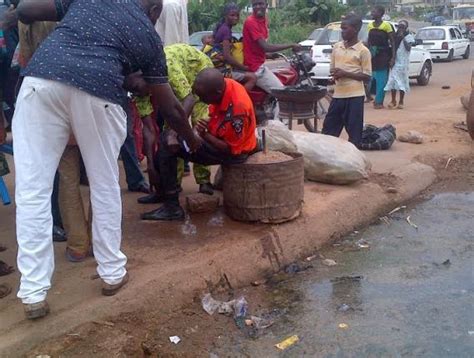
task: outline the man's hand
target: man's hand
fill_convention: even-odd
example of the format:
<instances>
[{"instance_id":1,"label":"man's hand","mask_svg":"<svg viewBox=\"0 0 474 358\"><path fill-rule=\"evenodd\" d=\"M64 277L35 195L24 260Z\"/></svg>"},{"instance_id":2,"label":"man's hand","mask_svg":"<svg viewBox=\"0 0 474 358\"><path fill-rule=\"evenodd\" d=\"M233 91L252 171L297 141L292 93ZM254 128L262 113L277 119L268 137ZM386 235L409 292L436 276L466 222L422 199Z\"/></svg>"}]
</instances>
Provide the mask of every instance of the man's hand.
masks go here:
<instances>
[{"instance_id":1,"label":"man's hand","mask_svg":"<svg viewBox=\"0 0 474 358\"><path fill-rule=\"evenodd\" d=\"M293 44L292 47L292 51L295 53L302 51L302 46L298 44Z\"/></svg>"},{"instance_id":2,"label":"man's hand","mask_svg":"<svg viewBox=\"0 0 474 358\"><path fill-rule=\"evenodd\" d=\"M16 26L18 22L18 15L14 5L10 5L10 6L6 11L3 16L3 17L0 21L0 28L3 30L8 30Z\"/></svg>"},{"instance_id":3,"label":"man's hand","mask_svg":"<svg viewBox=\"0 0 474 358\"><path fill-rule=\"evenodd\" d=\"M193 153L197 151L203 144L204 142L200 135L199 135L195 133L194 137L191 143L187 143L189 147L191 153Z\"/></svg>"},{"instance_id":4,"label":"man's hand","mask_svg":"<svg viewBox=\"0 0 474 358\"><path fill-rule=\"evenodd\" d=\"M208 130L208 125L206 121L204 120L199 120L197 124L196 124L194 128L201 137L205 136L204 135Z\"/></svg>"},{"instance_id":5,"label":"man's hand","mask_svg":"<svg viewBox=\"0 0 474 358\"><path fill-rule=\"evenodd\" d=\"M144 79L143 78L141 71L137 71L139 72L132 73L126 76L122 87L126 90L135 94L142 96L148 95L149 94L148 87Z\"/></svg>"},{"instance_id":6,"label":"man's hand","mask_svg":"<svg viewBox=\"0 0 474 358\"><path fill-rule=\"evenodd\" d=\"M336 68L331 71L331 74L334 79L334 80L338 80L342 78L347 77L347 72L339 68Z\"/></svg>"}]
</instances>

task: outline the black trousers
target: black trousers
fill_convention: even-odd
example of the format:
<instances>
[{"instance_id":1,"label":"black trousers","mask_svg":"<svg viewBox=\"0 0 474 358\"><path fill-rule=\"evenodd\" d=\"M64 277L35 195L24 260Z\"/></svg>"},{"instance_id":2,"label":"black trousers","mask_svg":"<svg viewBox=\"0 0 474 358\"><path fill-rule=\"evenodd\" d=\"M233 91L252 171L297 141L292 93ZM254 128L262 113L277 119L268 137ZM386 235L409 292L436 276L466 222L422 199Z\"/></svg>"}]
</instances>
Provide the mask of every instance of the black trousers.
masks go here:
<instances>
[{"instance_id":1,"label":"black trousers","mask_svg":"<svg viewBox=\"0 0 474 358\"><path fill-rule=\"evenodd\" d=\"M349 135L349 141L357 146L361 142L364 117L364 96L360 97L344 98L336 98L332 99L330 106L323 125L322 134L324 134L339 137L344 127Z\"/></svg>"},{"instance_id":2,"label":"black trousers","mask_svg":"<svg viewBox=\"0 0 474 358\"><path fill-rule=\"evenodd\" d=\"M166 131L162 133L160 143L158 154L155 158L155 166L159 173L159 185L160 191L165 197L165 202L178 202L178 196L177 165L177 159L180 158L195 163L205 165L226 165L243 163L248 158L247 154L235 156L221 152L211 145L206 142L194 153L189 153L186 149L183 140L179 139L180 146L176 151L176 147L170 148L166 142Z\"/></svg>"}]
</instances>

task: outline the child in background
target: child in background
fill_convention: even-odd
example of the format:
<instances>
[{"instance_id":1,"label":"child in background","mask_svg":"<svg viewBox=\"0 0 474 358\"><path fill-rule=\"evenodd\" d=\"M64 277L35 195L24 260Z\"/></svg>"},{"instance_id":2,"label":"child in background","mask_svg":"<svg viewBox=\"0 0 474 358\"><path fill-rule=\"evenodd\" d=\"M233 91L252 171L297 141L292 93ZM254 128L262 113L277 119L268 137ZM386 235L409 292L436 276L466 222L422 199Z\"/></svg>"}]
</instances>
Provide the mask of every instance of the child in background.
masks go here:
<instances>
[{"instance_id":1,"label":"child in background","mask_svg":"<svg viewBox=\"0 0 474 358\"><path fill-rule=\"evenodd\" d=\"M335 83L335 92L324 123L322 133L325 134L339 137L344 127L349 135L349 141L357 146L361 140L363 127L365 90L364 83L370 80L371 74L371 53L358 39L358 34L362 25L362 20L358 15L350 14L343 18L341 26L342 36L343 41L336 43L332 51L330 72Z\"/></svg>"}]
</instances>

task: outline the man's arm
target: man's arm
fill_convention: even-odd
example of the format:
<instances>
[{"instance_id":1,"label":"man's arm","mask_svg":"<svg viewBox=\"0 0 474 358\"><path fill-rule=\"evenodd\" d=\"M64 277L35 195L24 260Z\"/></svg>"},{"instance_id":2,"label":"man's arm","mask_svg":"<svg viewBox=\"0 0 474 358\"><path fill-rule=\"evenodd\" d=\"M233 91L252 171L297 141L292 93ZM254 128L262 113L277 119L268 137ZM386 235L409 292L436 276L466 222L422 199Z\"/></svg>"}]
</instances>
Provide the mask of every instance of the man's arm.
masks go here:
<instances>
[{"instance_id":1,"label":"man's arm","mask_svg":"<svg viewBox=\"0 0 474 358\"><path fill-rule=\"evenodd\" d=\"M228 143L210 134L207 130L208 123L204 120L200 120L196 125L195 128L203 140L204 140L220 151L224 153L229 154L231 153L231 149Z\"/></svg>"},{"instance_id":2,"label":"man's arm","mask_svg":"<svg viewBox=\"0 0 474 358\"><path fill-rule=\"evenodd\" d=\"M18 15L17 11L13 5L11 5L3 14L1 18L0 19L0 29L4 31L8 30L16 26L18 22Z\"/></svg>"},{"instance_id":3,"label":"man's arm","mask_svg":"<svg viewBox=\"0 0 474 358\"><path fill-rule=\"evenodd\" d=\"M18 16L20 21L26 24L30 24L36 21L60 21L66 13L70 4L75 0L22 0L17 7Z\"/></svg>"},{"instance_id":4,"label":"man's arm","mask_svg":"<svg viewBox=\"0 0 474 358\"><path fill-rule=\"evenodd\" d=\"M295 52L297 52L301 50L301 46L298 44L269 44L265 39L261 38L257 40L258 45L266 52L269 53L282 51L290 48Z\"/></svg>"},{"instance_id":5,"label":"man's arm","mask_svg":"<svg viewBox=\"0 0 474 358\"><path fill-rule=\"evenodd\" d=\"M389 33L388 33L390 45L391 47L392 56L390 62L390 67L394 67L393 66L395 62L396 54L395 35L393 31Z\"/></svg>"},{"instance_id":6,"label":"man's arm","mask_svg":"<svg viewBox=\"0 0 474 358\"><path fill-rule=\"evenodd\" d=\"M175 96L169 84L161 84L149 85L149 91L156 100L159 106L160 110L170 127L174 130L185 140L192 151L196 150L201 144L200 138L195 135L191 128L187 117L182 105Z\"/></svg>"}]
</instances>

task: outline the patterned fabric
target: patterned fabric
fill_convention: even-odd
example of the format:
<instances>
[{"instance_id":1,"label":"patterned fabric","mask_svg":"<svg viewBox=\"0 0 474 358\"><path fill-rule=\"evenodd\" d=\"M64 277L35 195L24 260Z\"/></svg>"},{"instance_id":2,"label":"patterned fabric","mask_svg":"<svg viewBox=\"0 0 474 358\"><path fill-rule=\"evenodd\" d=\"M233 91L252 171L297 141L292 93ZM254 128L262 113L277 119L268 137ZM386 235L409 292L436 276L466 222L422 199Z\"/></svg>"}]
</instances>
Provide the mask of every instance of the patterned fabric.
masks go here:
<instances>
[{"instance_id":1,"label":"patterned fabric","mask_svg":"<svg viewBox=\"0 0 474 358\"><path fill-rule=\"evenodd\" d=\"M339 42L334 45L331 57L331 69L338 68L353 73L357 73L361 72L367 75L371 76L372 72L371 65L371 56L369 50L360 42L348 48L347 49L343 42ZM336 81L335 90L333 97L336 98L349 98L363 96L365 95L364 82L348 78L342 78Z\"/></svg>"},{"instance_id":2,"label":"patterned fabric","mask_svg":"<svg viewBox=\"0 0 474 358\"><path fill-rule=\"evenodd\" d=\"M0 176L2 176L6 175L10 172L9 169L7 161L4 154L0 152Z\"/></svg>"},{"instance_id":3,"label":"patterned fabric","mask_svg":"<svg viewBox=\"0 0 474 358\"><path fill-rule=\"evenodd\" d=\"M394 142L396 138L396 129L391 125L386 125L381 128L371 125L366 125L363 130L362 135L362 139L357 147L362 150L386 150L390 148Z\"/></svg>"},{"instance_id":4,"label":"patterned fabric","mask_svg":"<svg viewBox=\"0 0 474 358\"><path fill-rule=\"evenodd\" d=\"M167 73L166 62L161 41L139 0L118 1L112 0L93 1L89 0L55 0L58 18L63 20L35 53L23 75L58 81L77 88L97 97L119 104L124 102L126 93L122 87L124 76L140 69L146 81L150 84L167 83Z\"/></svg>"},{"instance_id":5,"label":"patterned fabric","mask_svg":"<svg viewBox=\"0 0 474 358\"><path fill-rule=\"evenodd\" d=\"M403 40L400 44L397 50L395 63L390 72L389 78L386 86L385 87L385 91L396 90L400 90L406 92L408 92L410 88L409 81L409 63L410 51L405 48L403 41L411 45L416 41L412 34L408 34Z\"/></svg>"}]
</instances>

